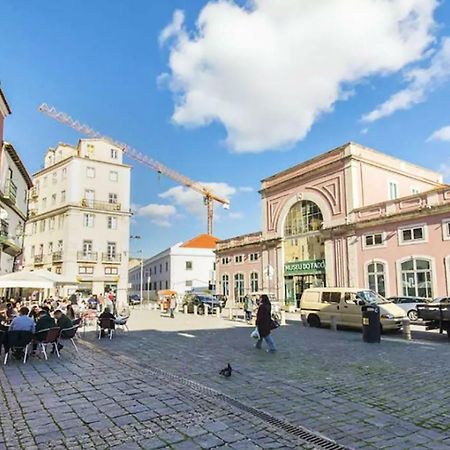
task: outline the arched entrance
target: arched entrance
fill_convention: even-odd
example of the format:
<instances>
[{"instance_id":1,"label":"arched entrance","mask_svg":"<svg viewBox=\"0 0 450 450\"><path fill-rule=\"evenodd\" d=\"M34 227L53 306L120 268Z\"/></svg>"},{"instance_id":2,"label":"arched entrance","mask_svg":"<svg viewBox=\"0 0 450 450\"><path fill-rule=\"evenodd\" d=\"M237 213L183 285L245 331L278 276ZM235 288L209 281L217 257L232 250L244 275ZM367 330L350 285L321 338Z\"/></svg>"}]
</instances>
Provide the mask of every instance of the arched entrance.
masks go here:
<instances>
[{"instance_id":1,"label":"arched entrance","mask_svg":"<svg viewBox=\"0 0 450 450\"><path fill-rule=\"evenodd\" d=\"M288 212L284 225L284 264L285 294L286 304L300 307L300 299L303 291L310 287L325 286L325 263L324 240L321 232L323 221L322 212L316 203L308 200L303 200L294 204Z\"/></svg>"}]
</instances>

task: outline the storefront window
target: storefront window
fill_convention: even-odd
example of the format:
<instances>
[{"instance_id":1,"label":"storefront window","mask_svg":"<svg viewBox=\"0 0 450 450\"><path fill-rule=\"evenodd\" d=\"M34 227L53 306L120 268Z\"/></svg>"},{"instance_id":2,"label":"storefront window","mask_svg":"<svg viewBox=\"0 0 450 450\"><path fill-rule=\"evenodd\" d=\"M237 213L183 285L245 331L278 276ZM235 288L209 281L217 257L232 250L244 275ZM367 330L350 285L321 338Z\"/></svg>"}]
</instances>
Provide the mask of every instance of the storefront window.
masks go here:
<instances>
[{"instance_id":1,"label":"storefront window","mask_svg":"<svg viewBox=\"0 0 450 450\"><path fill-rule=\"evenodd\" d=\"M368 283L368 287L379 294L384 297L386 295L385 284L385 265L382 263L372 263L367 266Z\"/></svg>"},{"instance_id":2,"label":"storefront window","mask_svg":"<svg viewBox=\"0 0 450 450\"><path fill-rule=\"evenodd\" d=\"M234 275L234 285L235 301L237 301L242 302L244 297L244 275L240 273Z\"/></svg>"},{"instance_id":3,"label":"storefront window","mask_svg":"<svg viewBox=\"0 0 450 450\"><path fill-rule=\"evenodd\" d=\"M426 297L431 298L433 295L431 278L432 280L431 266L430 261L425 259L411 259L401 263L401 274L403 295L410 296Z\"/></svg>"}]
</instances>

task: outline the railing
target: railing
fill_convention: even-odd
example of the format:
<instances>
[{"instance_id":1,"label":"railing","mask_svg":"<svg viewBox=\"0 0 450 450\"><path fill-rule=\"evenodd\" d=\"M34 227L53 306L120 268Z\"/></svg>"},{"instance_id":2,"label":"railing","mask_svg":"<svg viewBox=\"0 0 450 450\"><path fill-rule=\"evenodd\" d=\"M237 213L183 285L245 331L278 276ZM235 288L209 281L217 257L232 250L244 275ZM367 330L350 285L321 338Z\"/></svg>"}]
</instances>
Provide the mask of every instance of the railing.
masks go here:
<instances>
[{"instance_id":1,"label":"railing","mask_svg":"<svg viewBox=\"0 0 450 450\"><path fill-rule=\"evenodd\" d=\"M35 255L34 258L34 263L35 265L39 264L43 264L44 260L44 255L42 254L38 255Z\"/></svg>"},{"instance_id":2,"label":"railing","mask_svg":"<svg viewBox=\"0 0 450 450\"><path fill-rule=\"evenodd\" d=\"M14 205L16 201L17 191L17 187L13 181L11 180L13 179L8 179L6 182L5 186L4 197L9 199Z\"/></svg>"},{"instance_id":3,"label":"railing","mask_svg":"<svg viewBox=\"0 0 450 450\"><path fill-rule=\"evenodd\" d=\"M0 222L0 236L6 238L8 237L9 233L9 223L7 220L1 219Z\"/></svg>"},{"instance_id":4,"label":"railing","mask_svg":"<svg viewBox=\"0 0 450 450\"><path fill-rule=\"evenodd\" d=\"M57 251L52 253L52 262L59 262L63 260L63 252L61 251Z\"/></svg>"},{"instance_id":5,"label":"railing","mask_svg":"<svg viewBox=\"0 0 450 450\"><path fill-rule=\"evenodd\" d=\"M119 203L114 203L102 201L93 200L85 198L83 198L81 202L81 206L84 207L106 211L120 211L121 209L121 204Z\"/></svg>"},{"instance_id":6,"label":"railing","mask_svg":"<svg viewBox=\"0 0 450 450\"><path fill-rule=\"evenodd\" d=\"M97 252L79 251L77 253L77 261L85 261L96 262L98 258L98 254Z\"/></svg>"},{"instance_id":7,"label":"railing","mask_svg":"<svg viewBox=\"0 0 450 450\"><path fill-rule=\"evenodd\" d=\"M121 255L120 254L102 253L102 262L116 263L120 263L121 259Z\"/></svg>"},{"instance_id":8,"label":"railing","mask_svg":"<svg viewBox=\"0 0 450 450\"><path fill-rule=\"evenodd\" d=\"M34 187L31 188L30 193L30 197L34 199L37 198L39 193L38 188L34 186Z\"/></svg>"}]
</instances>

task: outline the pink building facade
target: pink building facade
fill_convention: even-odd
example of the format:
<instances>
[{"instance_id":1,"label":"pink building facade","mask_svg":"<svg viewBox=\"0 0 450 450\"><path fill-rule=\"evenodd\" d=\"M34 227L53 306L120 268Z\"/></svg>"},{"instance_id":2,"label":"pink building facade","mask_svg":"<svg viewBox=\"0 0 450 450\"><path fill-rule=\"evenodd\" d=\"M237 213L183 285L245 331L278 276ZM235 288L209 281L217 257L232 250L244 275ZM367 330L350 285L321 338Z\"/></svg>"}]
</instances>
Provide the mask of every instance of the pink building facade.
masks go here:
<instances>
[{"instance_id":1,"label":"pink building facade","mask_svg":"<svg viewBox=\"0 0 450 450\"><path fill-rule=\"evenodd\" d=\"M261 191L263 227L259 242L250 249L261 254L258 266L258 291L267 291L293 308L297 307L303 290L315 286L332 286L371 287L387 296L402 295L438 296L448 294L448 259L450 255L450 242L447 238L448 226L446 221L450 218L450 186L443 184L440 174L354 143L349 143L263 180ZM245 237L238 237L227 241L219 242L217 248L217 289L220 293L225 269L231 281L230 297L236 301L242 292L238 270L244 273L244 284L250 269L246 263L236 263L235 255L242 250ZM221 259L225 254L230 258L225 267ZM248 282L244 287L244 293L252 290Z\"/></svg>"}]
</instances>

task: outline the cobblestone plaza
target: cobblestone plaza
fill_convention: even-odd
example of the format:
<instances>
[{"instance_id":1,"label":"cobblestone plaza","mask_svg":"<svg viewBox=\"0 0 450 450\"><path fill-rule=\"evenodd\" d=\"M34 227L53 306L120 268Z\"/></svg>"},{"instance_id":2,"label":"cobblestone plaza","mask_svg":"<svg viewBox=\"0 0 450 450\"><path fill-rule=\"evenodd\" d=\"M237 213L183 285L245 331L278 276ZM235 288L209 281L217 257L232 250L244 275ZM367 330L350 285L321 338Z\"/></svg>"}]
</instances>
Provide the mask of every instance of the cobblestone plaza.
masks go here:
<instances>
[{"instance_id":1,"label":"cobblestone plaza","mask_svg":"<svg viewBox=\"0 0 450 450\"><path fill-rule=\"evenodd\" d=\"M252 328L213 317L178 316L173 320L161 317L156 311L133 310L129 333L118 333L113 340L96 340L92 331L79 338L79 355L67 344L60 360L32 358L26 365L11 360L0 373L2 387L0 448L16 449L51 448L203 449L216 448L250 449L263 448L417 448L442 449L450 447L449 398L446 388L450 350L445 337L437 336L432 340L406 342L396 335L385 337L380 345L363 343L359 332L304 328L295 320L273 333L280 351L275 354L254 350L249 334ZM235 370L230 378L224 379L217 374L229 361Z\"/></svg>"}]
</instances>

